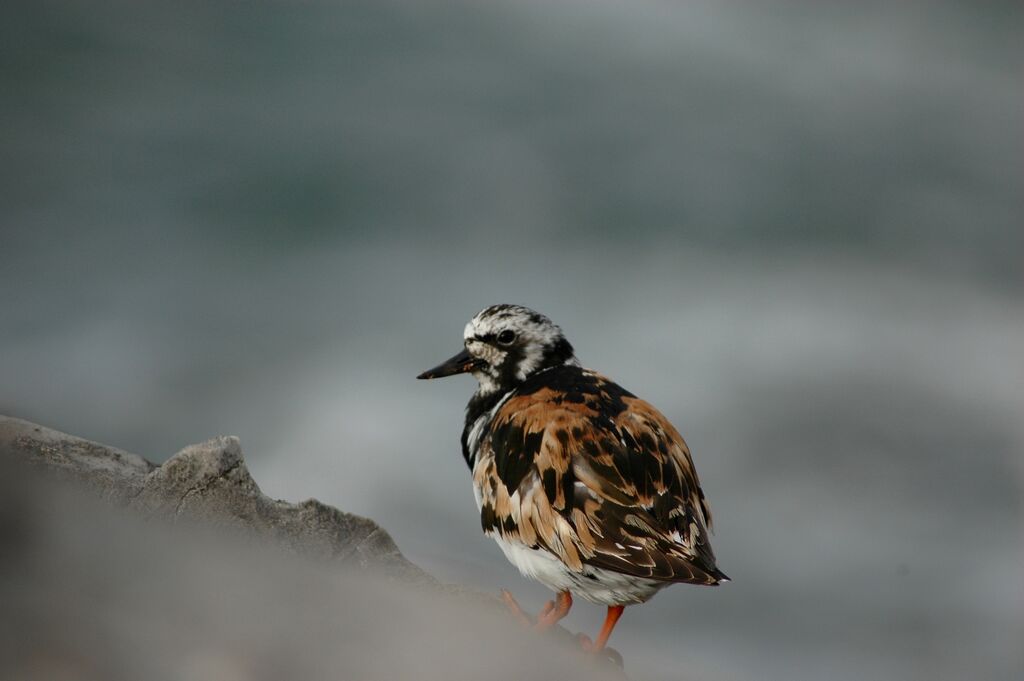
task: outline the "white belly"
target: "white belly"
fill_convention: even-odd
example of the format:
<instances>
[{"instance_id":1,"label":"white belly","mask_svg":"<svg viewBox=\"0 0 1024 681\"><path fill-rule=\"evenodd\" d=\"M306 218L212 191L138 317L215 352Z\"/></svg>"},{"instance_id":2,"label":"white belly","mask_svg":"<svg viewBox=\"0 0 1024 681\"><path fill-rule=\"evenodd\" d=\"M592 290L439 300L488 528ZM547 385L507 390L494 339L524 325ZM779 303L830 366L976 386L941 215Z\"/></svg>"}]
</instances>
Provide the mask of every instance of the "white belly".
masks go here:
<instances>
[{"instance_id":1,"label":"white belly","mask_svg":"<svg viewBox=\"0 0 1024 681\"><path fill-rule=\"evenodd\" d=\"M582 572L573 572L546 550L532 549L518 542L507 541L496 535L492 535L508 559L524 576L538 581L554 591L566 590L591 602L606 605L625 605L645 602L670 583L626 575L600 568L585 565Z\"/></svg>"}]
</instances>

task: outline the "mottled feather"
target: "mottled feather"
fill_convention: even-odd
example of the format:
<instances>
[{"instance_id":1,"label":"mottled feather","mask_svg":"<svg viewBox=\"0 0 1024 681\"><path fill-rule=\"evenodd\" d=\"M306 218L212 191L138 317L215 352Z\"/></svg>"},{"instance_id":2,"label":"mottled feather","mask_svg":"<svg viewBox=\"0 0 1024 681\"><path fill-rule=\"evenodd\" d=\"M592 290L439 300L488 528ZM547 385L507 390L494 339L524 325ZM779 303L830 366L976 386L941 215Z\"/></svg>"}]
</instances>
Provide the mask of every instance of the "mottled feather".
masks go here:
<instances>
[{"instance_id":1,"label":"mottled feather","mask_svg":"<svg viewBox=\"0 0 1024 681\"><path fill-rule=\"evenodd\" d=\"M686 444L675 428L655 408L599 374L568 364L536 373L520 384L496 411L481 436L473 468L484 532L551 552L571 570L581 572L587 565L648 579L712 585L727 578L717 568L708 537L712 519Z\"/></svg>"}]
</instances>

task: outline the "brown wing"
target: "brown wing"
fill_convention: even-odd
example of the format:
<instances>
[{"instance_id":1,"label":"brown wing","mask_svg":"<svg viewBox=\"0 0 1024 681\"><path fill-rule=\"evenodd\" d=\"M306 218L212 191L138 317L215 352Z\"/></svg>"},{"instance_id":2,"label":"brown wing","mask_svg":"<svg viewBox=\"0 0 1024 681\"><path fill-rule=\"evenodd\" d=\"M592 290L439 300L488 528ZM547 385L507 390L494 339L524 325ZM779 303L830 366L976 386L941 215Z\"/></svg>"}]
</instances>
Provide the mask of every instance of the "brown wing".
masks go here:
<instances>
[{"instance_id":1,"label":"brown wing","mask_svg":"<svg viewBox=\"0 0 1024 681\"><path fill-rule=\"evenodd\" d=\"M714 584L727 577L717 569L707 534L712 518L698 481L687 446L675 428L656 409L602 376L573 367L547 378L543 387L524 386L500 408L481 444L482 457L474 472L481 499L484 530L552 551L574 571L590 565L632 575L669 581Z\"/></svg>"}]
</instances>

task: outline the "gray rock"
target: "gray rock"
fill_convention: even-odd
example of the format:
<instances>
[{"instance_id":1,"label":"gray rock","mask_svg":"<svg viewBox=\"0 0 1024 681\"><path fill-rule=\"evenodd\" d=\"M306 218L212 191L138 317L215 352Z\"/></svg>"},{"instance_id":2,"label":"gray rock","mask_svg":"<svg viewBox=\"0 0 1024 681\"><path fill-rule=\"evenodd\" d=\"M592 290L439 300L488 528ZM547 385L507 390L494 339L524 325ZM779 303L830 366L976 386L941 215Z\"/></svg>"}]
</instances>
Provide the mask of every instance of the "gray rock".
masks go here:
<instances>
[{"instance_id":1,"label":"gray rock","mask_svg":"<svg viewBox=\"0 0 1024 681\"><path fill-rule=\"evenodd\" d=\"M14 622L37 622L39 631L0 626L0 657L16 661L9 669L0 663L0 678L51 678L53 658L78 662L83 655L113 663L116 672L101 667L73 678L166 678L166 670L182 664L175 647L199 646L201 662L210 662L204 650L216 651L215 662L243 667L275 645L274 664L299 673L240 673L236 678L322 678L309 667L323 665L340 673L329 678L376 678L471 679L589 678L625 679L618 654L610 648L602 659L581 655L574 636L560 626L541 638L515 628L494 597L440 583L404 557L386 531L371 520L312 500L292 504L265 496L248 471L237 437L219 437L187 447L159 466L130 453L10 417L0 416L0 571L16 577L0 583L0 596L16 605ZM163 522L145 523L141 534L133 534L79 502L46 492L42 486L19 482L13 472L24 465L95 491L110 506L130 509L125 520L154 519L183 525L184 535L171 534ZM184 521L198 521L204 527L229 530L230 537L265 539L281 560L309 556L327 560L291 563L287 570L270 558L204 540ZM155 630L199 612L205 626L171 626L160 637L176 643L161 654L140 654L113 643L136 634L128 622L138 621ZM312 640L310 621L332 623ZM44 658L25 655L46 640ZM240 640L248 652L225 656ZM239 627L224 640L227 622ZM302 635L280 637L280 632L294 629ZM100 603L87 600L93 594L104 594ZM190 678L190 670L167 678ZM346 568L324 573L324 565ZM102 614L113 606L116 617ZM330 632L348 631L340 639Z\"/></svg>"},{"instance_id":2,"label":"gray rock","mask_svg":"<svg viewBox=\"0 0 1024 681\"><path fill-rule=\"evenodd\" d=\"M388 533L371 519L344 512L313 499L296 504L272 499L263 494L247 469L237 437L219 437L186 447L161 465L153 464L140 456L14 418L0 415L0 451L19 461L89 485L103 498L139 512L160 517L200 519L207 524L234 528L241 532L269 538L294 553L335 560L342 564L413 582L437 584L435 580L404 557Z\"/></svg>"},{"instance_id":3,"label":"gray rock","mask_svg":"<svg viewBox=\"0 0 1024 681\"><path fill-rule=\"evenodd\" d=\"M255 542L233 531L208 530L206 522L179 522L186 514L150 518L101 501L82 484L55 484L49 477L5 469L6 459L0 460L0 681L175 681L202 679L233 681L276 681L283 679L462 681L624 680L620 670L607 662L584 655L571 642L520 628L506 613L471 600L362 569L340 569L336 563L275 550L276 542ZM334 515L315 512L312 518L333 527ZM202 495L194 490L187 503Z\"/></svg>"}]
</instances>

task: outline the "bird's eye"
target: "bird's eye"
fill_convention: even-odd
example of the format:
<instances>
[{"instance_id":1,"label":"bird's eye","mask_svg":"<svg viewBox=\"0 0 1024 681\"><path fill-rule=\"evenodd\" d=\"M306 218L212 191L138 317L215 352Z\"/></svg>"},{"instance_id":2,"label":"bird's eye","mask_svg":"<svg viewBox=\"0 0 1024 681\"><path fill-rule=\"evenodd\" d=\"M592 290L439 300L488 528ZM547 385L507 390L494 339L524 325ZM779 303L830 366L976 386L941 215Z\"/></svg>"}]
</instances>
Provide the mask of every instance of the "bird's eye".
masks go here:
<instances>
[{"instance_id":1,"label":"bird's eye","mask_svg":"<svg viewBox=\"0 0 1024 681\"><path fill-rule=\"evenodd\" d=\"M497 343L504 345L509 345L516 339L516 335L513 331L509 330L504 330L498 334L497 339Z\"/></svg>"}]
</instances>

